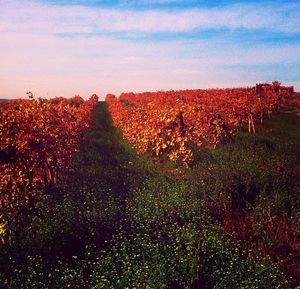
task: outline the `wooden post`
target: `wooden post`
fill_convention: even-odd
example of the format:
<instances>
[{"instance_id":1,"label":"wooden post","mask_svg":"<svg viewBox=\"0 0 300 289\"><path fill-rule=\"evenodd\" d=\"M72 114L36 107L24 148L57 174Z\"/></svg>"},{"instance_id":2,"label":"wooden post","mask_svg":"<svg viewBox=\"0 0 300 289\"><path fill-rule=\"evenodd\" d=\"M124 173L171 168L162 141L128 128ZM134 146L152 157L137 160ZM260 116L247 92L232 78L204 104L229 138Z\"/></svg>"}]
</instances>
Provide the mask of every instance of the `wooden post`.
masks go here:
<instances>
[{"instance_id":1,"label":"wooden post","mask_svg":"<svg viewBox=\"0 0 300 289\"><path fill-rule=\"evenodd\" d=\"M252 113L250 116L251 118L251 122L253 133L256 133L254 122Z\"/></svg>"}]
</instances>

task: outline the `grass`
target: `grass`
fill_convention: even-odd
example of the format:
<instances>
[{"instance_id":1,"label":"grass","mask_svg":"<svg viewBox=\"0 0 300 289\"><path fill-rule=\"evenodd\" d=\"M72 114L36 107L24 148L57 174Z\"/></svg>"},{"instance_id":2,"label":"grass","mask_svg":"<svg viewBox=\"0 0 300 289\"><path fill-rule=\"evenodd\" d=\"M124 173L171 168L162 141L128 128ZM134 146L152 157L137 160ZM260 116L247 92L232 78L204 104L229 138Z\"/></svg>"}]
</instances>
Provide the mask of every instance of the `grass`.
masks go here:
<instances>
[{"instance_id":1,"label":"grass","mask_svg":"<svg viewBox=\"0 0 300 289\"><path fill-rule=\"evenodd\" d=\"M260 219L262 226L260 233L264 240L268 238L263 217L271 212L276 216L288 212L291 219L299 212L299 185L296 180L295 172L299 162L300 149L299 144L300 131L299 118L291 114L279 114L263 126L255 136L241 133L235 142L218 148L212 151L198 150L192 167L184 172L184 178L176 177L137 153L122 137L120 133L113 125L105 103L99 103L95 111L94 124L79 152L74 155L70 168L58 185L40 197L33 211L26 210L11 216L10 225L13 229L9 243L2 245L0 253L0 288L138 288L142 289L239 288L291 288L289 277L282 272L282 266L261 252L253 252L251 245L257 241L255 235L247 241L223 226L229 212L255 216Z\"/></svg>"}]
</instances>

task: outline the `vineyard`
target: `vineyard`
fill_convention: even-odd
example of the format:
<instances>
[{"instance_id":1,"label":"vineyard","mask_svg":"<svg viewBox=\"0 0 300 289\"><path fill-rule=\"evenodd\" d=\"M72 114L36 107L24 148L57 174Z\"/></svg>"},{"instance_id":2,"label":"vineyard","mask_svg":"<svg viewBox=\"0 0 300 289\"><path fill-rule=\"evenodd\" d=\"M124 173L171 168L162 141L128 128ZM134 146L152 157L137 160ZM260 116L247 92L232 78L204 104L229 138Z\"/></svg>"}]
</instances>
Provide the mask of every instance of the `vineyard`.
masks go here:
<instances>
[{"instance_id":1,"label":"vineyard","mask_svg":"<svg viewBox=\"0 0 300 289\"><path fill-rule=\"evenodd\" d=\"M84 101L81 97L78 96L71 99L57 98L49 100L42 99L20 100L9 102L0 106L0 189L1 193L0 202L0 208L4 209L9 207L15 209L19 206L23 206L27 204L33 207L35 196L41 191L54 185L62 175L67 168L70 159L72 155L79 147L85 133L90 126L92 118L92 113L98 101L96 96L91 97L88 101Z\"/></svg>"},{"instance_id":2,"label":"vineyard","mask_svg":"<svg viewBox=\"0 0 300 289\"><path fill-rule=\"evenodd\" d=\"M300 281L300 181L300 138L299 95L290 88L274 82L245 88L223 89L207 89L136 93L122 93L118 98L108 93L105 102L99 102L96 94L86 100L78 96L68 99L60 97L49 99L35 98L30 92L27 99L0 102L0 287L9 289L22 288L185 289L285 289L298 288Z\"/></svg>"},{"instance_id":3,"label":"vineyard","mask_svg":"<svg viewBox=\"0 0 300 289\"><path fill-rule=\"evenodd\" d=\"M247 125L249 133L254 132L256 123L262 123L266 116L270 117L274 111L278 111L292 94L293 89L289 87L282 87L279 82L273 82L272 85L259 85L250 88L197 90L175 91L137 94L131 93L122 93L118 99L111 95L107 95L106 99L115 124L121 129L124 137L142 153L147 152L160 159L169 159L187 167L192 158L192 152L189 147L189 143L210 148L214 148L221 143L231 140L241 128Z\"/></svg>"}]
</instances>

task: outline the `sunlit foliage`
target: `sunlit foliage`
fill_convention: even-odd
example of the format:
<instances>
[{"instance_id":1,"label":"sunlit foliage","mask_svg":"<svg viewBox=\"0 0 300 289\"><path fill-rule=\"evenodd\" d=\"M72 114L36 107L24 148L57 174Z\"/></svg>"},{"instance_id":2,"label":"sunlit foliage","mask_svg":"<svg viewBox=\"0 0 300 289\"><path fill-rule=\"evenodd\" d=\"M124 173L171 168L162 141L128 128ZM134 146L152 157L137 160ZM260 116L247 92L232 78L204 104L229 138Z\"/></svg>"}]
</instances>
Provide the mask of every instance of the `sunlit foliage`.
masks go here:
<instances>
[{"instance_id":1,"label":"sunlit foliage","mask_svg":"<svg viewBox=\"0 0 300 289\"><path fill-rule=\"evenodd\" d=\"M255 124L263 121L266 116L270 117L273 112L281 107L293 91L293 87L284 87L277 81L270 84L262 84L247 88L170 91L165 92L127 93L122 93L119 98L109 94L106 98L114 122L121 130L125 138L142 153L148 152L158 159L174 161L187 167L192 158L192 153L189 144L193 143L198 146L204 146L210 148L214 148L220 144L233 138L241 127L248 126L249 133L255 132Z\"/></svg>"}]
</instances>

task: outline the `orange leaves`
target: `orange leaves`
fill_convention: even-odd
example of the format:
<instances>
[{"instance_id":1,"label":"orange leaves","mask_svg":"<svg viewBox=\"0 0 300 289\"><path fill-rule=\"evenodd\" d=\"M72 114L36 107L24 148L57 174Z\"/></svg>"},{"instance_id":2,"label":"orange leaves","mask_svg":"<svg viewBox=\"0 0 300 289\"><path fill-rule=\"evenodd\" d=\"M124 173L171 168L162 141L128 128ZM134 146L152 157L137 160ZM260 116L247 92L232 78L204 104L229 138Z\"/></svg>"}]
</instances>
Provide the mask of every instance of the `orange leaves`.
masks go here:
<instances>
[{"instance_id":1,"label":"orange leaves","mask_svg":"<svg viewBox=\"0 0 300 289\"><path fill-rule=\"evenodd\" d=\"M0 189L1 193L0 200L0 207L14 206L28 202L29 197L35 190L52 184L57 180L61 173L66 167L72 153L78 148L84 133L90 124L93 110L98 101L98 97L94 96L85 102L81 97L77 96L71 99L58 98L47 100L46 99L20 100L8 103L0 109Z\"/></svg>"},{"instance_id":2,"label":"orange leaves","mask_svg":"<svg viewBox=\"0 0 300 289\"><path fill-rule=\"evenodd\" d=\"M122 94L119 100L110 96L106 98L114 122L122 131L125 138L141 153L147 152L151 154L156 158L163 160L170 160L175 161L181 164L185 164L189 161L187 152L189 151L186 147L188 139L183 137L183 125L177 117L180 111L178 109L171 106L156 106L153 102L136 103L126 98L126 94ZM129 95L134 98L134 93ZM133 104L129 107L127 103Z\"/></svg>"},{"instance_id":3,"label":"orange leaves","mask_svg":"<svg viewBox=\"0 0 300 289\"><path fill-rule=\"evenodd\" d=\"M183 165L187 166L192 158L192 152L188 147L189 142L202 146L213 148L227 139L231 139L237 133L238 129L251 120L252 130L255 131L254 123L263 119L265 113L271 114L276 109L280 108L285 99L291 95L292 89L280 86L279 82L274 81L272 85L266 84L248 88L228 89L189 90L177 91L135 93L122 93L118 99L113 95L107 95L106 99L115 125L120 128L125 138L141 153L147 152L161 160L171 160Z\"/></svg>"}]
</instances>

